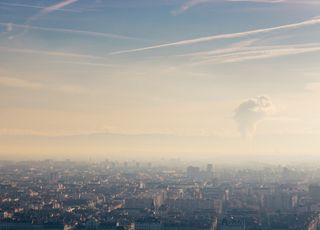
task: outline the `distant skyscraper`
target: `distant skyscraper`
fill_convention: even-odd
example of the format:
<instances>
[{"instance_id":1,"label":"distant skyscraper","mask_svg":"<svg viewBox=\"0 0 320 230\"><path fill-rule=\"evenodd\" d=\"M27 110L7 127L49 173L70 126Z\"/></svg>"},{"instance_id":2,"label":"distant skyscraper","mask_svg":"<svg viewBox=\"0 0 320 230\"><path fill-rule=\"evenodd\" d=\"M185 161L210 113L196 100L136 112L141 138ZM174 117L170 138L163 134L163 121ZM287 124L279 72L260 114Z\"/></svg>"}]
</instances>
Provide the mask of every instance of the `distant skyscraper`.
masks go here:
<instances>
[{"instance_id":1,"label":"distant skyscraper","mask_svg":"<svg viewBox=\"0 0 320 230\"><path fill-rule=\"evenodd\" d=\"M208 164L207 167L206 171L209 172L211 172L212 174L213 170L213 165L212 164Z\"/></svg>"},{"instance_id":2,"label":"distant skyscraper","mask_svg":"<svg viewBox=\"0 0 320 230\"><path fill-rule=\"evenodd\" d=\"M193 180L198 178L200 174L200 168L198 167L189 166L187 169L186 175L189 179L193 179Z\"/></svg>"},{"instance_id":3,"label":"distant skyscraper","mask_svg":"<svg viewBox=\"0 0 320 230\"><path fill-rule=\"evenodd\" d=\"M314 200L319 201L320 201L320 186L318 185L310 185L309 187L309 191L310 195Z\"/></svg>"}]
</instances>

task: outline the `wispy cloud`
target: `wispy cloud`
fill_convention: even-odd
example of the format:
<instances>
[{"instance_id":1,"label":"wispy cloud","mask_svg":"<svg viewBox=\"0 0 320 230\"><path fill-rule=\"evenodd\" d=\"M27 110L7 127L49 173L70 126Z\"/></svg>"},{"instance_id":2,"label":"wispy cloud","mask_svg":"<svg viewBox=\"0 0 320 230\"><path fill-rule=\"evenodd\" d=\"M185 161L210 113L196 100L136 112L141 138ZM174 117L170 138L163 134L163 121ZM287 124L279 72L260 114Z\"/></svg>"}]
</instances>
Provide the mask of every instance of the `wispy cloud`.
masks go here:
<instances>
[{"instance_id":1,"label":"wispy cloud","mask_svg":"<svg viewBox=\"0 0 320 230\"><path fill-rule=\"evenodd\" d=\"M251 39L249 40L242 41L240 42L234 43L228 47L227 48L223 48L211 50L190 53L179 55L176 56L179 57L184 57L201 58L205 58L211 56L209 55L214 55L225 54L240 51L242 51L247 48L254 45L258 40L259 39Z\"/></svg>"},{"instance_id":2,"label":"wispy cloud","mask_svg":"<svg viewBox=\"0 0 320 230\"><path fill-rule=\"evenodd\" d=\"M208 3L221 2L239 2L256 3L275 4L283 3L286 4L320 4L320 2L316 0L188 0L177 10L173 11L172 14L176 16L185 12L196 6Z\"/></svg>"},{"instance_id":3,"label":"wispy cloud","mask_svg":"<svg viewBox=\"0 0 320 230\"><path fill-rule=\"evenodd\" d=\"M67 64L85 66L90 66L95 68L100 67L109 69L119 67L119 65L111 64L109 64L107 59L103 56L99 56L84 54L65 52L54 51L48 50L28 49L12 48L8 47L0 46L0 51L10 53L19 53L29 55L27 54L34 55L42 55L52 57L56 57L60 59L54 59L53 62L56 63L63 64Z\"/></svg>"},{"instance_id":4,"label":"wispy cloud","mask_svg":"<svg viewBox=\"0 0 320 230\"><path fill-rule=\"evenodd\" d=\"M178 138L199 137L203 138L204 137L230 137L231 133L213 132L190 132L192 133L169 131L161 131L153 132L145 130L124 130L120 128L110 127L106 128L102 128L81 130L56 130L48 131L50 130L45 131L29 129L5 128L0 128L0 136L12 136L16 137L20 136L41 137L50 137L54 138L65 137L98 136L102 136L109 137L113 136L122 137L172 137Z\"/></svg>"},{"instance_id":5,"label":"wispy cloud","mask_svg":"<svg viewBox=\"0 0 320 230\"><path fill-rule=\"evenodd\" d=\"M20 34L13 36L8 37L11 39L15 39L23 35L27 32L29 28L29 24L30 24L34 21L50 13L55 11L64 10L65 7L72 4L76 3L79 0L65 0L56 4L45 7L40 7L41 10L37 13L31 17L28 18L23 25L20 26L24 28L24 29ZM26 7L28 7L28 5L23 5ZM39 8L36 6L31 6L34 7Z\"/></svg>"},{"instance_id":6,"label":"wispy cloud","mask_svg":"<svg viewBox=\"0 0 320 230\"><path fill-rule=\"evenodd\" d=\"M30 80L12 77L10 77L0 76L0 86L6 87L9 88L15 88L29 90L33 90L31 91L38 90L53 91L62 93L71 94L91 94L91 91L84 87L80 85L62 84L63 85L53 86L47 85L42 83Z\"/></svg>"},{"instance_id":7,"label":"wispy cloud","mask_svg":"<svg viewBox=\"0 0 320 230\"><path fill-rule=\"evenodd\" d=\"M119 67L118 65L108 64L96 62L92 62L76 61L61 61L57 63L64 64L69 64L73 65L88 66L97 67L108 68Z\"/></svg>"},{"instance_id":8,"label":"wispy cloud","mask_svg":"<svg viewBox=\"0 0 320 230\"><path fill-rule=\"evenodd\" d=\"M320 2L317 0L227 0L225 1L232 2L244 2L261 3L277 3L294 4L319 4Z\"/></svg>"},{"instance_id":9,"label":"wispy cloud","mask_svg":"<svg viewBox=\"0 0 320 230\"><path fill-rule=\"evenodd\" d=\"M21 88L36 90L43 89L44 87L42 84L35 82L25 80L16 78L8 77L0 77L0 85L8 87Z\"/></svg>"},{"instance_id":10,"label":"wispy cloud","mask_svg":"<svg viewBox=\"0 0 320 230\"><path fill-rule=\"evenodd\" d=\"M102 135L127 135L123 133L111 132L105 129L89 130L67 130L51 131L47 131L28 129L7 128L0 128L0 136L9 136L17 137L21 136L26 137L24 136L35 137L47 137L51 138L68 137L83 136ZM133 135L135 134L130 134Z\"/></svg>"},{"instance_id":11,"label":"wispy cloud","mask_svg":"<svg viewBox=\"0 0 320 230\"><path fill-rule=\"evenodd\" d=\"M179 9L172 12L174 16L175 15L178 15L183 13L194 7L207 3L220 2L245 2L264 3L280 3L287 2L287 0L188 0L190 1L186 1Z\"/></svg>"},{"instance_id":12,"label":"wispy cloud","mask_svg":"<svg viewBox=\"0 0 320 230\"><path fill-rule=\"evenodd\" d=\"M226 1L233 2L249 2L264 3L276 3L287 2L287 0L228 0Z\"/></svg>"},{"instance_id":13,"label":"wispy cloud","mask_svg":"<svg viewBox=\"0 0 320 230\"><path fill-rule=\"evenodd\" d=\"M320 82L310 82L312 83L307 83L305 87L305 90L312 92L316 92L319 93L320 91Z\"/></svg>"},{"instance_id":14,"label":"wispy cloud","mask_svg":"<svg viewBox=\"0 0 320 230\"><path fill-rule=\"evenodd\" d=\"M178 15L184 12L189 10L191 8L204 3L212 2L212 0L191 0L189 1L188 1L179 8L179 9L172 12L173 15Z\"/></svg>"},{"instance_id":15,"label":"wispy cloud","mask_svg":"<svg viewBox=\"0 0 320 230\"><path fill-rule=\"evenodd\" d=\"M0 22L0 25L7 27L10 26L11 30L14 28L19 28L31 30L47 31L52 32L66 33L83 35L87 36L96 37L107 38L125 40L127 40L148 41L138 38L137 38L126 36L116 34L108 33L97 32L81 30L70 29L58 28L43 27L33 26L22 24L17 24Z\"/></svg>"},{"instance_id":16,"label":"wispy cloud","mask_svg":"<svg viewBox=\"0 0 320 230\"><path fill-rule=\"evenodd\" d=\"M0 136L45 136L46 134L46 133L33 130L27 129L23 129L5 128L1 128L0 131Z\"/></svg>"},{"instance_id":17,"label":"wispy cloud","mask_svg":"<svg viewBox=\"0 0 320 230\"><path fill-rule=\"evenodd\" d=\"M64 9L66 7L79 1L80 0L65 0L56 4L48 6L44 8L38 13L27 20L26 24L28 24L33 21L43 16L53 12L56 11Z\"/></svg>"},{"instance_id":18,"label":"wispy cloud","mask_svg":"<svg viewBox=\"0 0 320 230\"><path fill-rule=\"evenodd\" d=\"M83 131L75 130L71 131L67 130L55 131L45 131L29 129L6 128L0 128L0 136L17 137L21 136L25 137L29 136L30 137L49 137L53 138L64 137L83 136L87 136L101 134L107 134L107 131L101 131L99 132L95 130L91 131L87 130Z\"/></svg>"},{"instance_id":19,"label":"wispy cloud","mask_svg":"<svg viewBox=\"0 0 320 230\"><path fill-rule=\"evenodd\" d=\"M57 90L58 90L65 93L72 94L84 94L89 93L88 90L81 86L75 85L60 85L62 86L58 86Z\"/></svg>"},{"instance_id":20,"label":"wispy cloud","mask_svg":"<svg viewBox=\"0 0 320 230\"><path fill-rule=\"evenodd\" d=\"M320 18L311 18L313 19L302 21L303 22L289 24L273 27L259 29L240 32L215 35L202 37L191 39L183 40L175 42L162 44L158 45L150 46L134 49L133 49L118 51L110 53L110 55L116 55L120 54L133 53L143 51L163 48L183 46L195 44L212 41L222 39L229 39L246 37L250 36L255 35L277 31L285 30L290 29L295 29L304 27L309 26L316 25L320 24Z\"/></svg>"},{"instance_id":21,"label":"wispy cloud","mask_svg":"<svg viewBox=\"0 0 320 230\"><path fill-rule=\"evenodd\" d=\"M42 13L49 13L55 11L60 10L67 6L77 2L79 0L65 0L63 1L58 3L47 7L42 10Z\"/></svg>"},{"instance_id":22,"label":"wispy cloud","mask_svg":"<svg viewBox=\"0 0 320 230\"><path fill-rule=\"evenodd\" d=\"M26 49L12 48L0 46L0 50L1 50L4 52L18 53L33 54L51 56L62 57L73 58L77 58L96 59L105 59L104 57L100 56L89 55L85 54L73 53L68 52L50 51L40 50L30 49Z\"/></svg>"},{"instance_id":23,"label":"wispy cloud","mask_svg":"<svg viewBox=\"0 0 320 230\"><path fill-rule=\"evenodd\" d=\"M254 60L265 59L284 56L302 54L320 51L320 43L313 43L309 44L299 44L289 45L267 46L238 47L222 49L199 53L195 53L191 62L195 65L211 64L232 63L241 62L250 60ZM188 55L192 57L191 53Z\"/></svg>"},{"instance_id":24,"label":"wispy cloud","mask_svg":"<svg viewBox=\"0 0 320 230\"><path fill-rule=\"evenodd\" d=\"M37 9L41 9L43 10L47 8L48 7L44 6L28 4L14 3L0 2L0 5L5 6L14 7L31 8ZM55 9L59 11L74 12L82 12L77 10L71 9L65 9L61 8L59 9Z\"/></svg>"},{"instance_id":25,"label":"wispy cloud","mask_svg":"<svg viewBox=\"0 0 320 230\"><path fill-rule=\"evenodd\" d=\"M219 56L210 58L204 61L200 62L202 64L210 62L223 63L230 63L241 62L251 60L255 60L271 58L285 56L302 54L316 52L320 52L320 44L304 44L300 45L286 45L280 46L250 47L241 51L227 54L223 54Z\"/></svg>"}]
</instances>

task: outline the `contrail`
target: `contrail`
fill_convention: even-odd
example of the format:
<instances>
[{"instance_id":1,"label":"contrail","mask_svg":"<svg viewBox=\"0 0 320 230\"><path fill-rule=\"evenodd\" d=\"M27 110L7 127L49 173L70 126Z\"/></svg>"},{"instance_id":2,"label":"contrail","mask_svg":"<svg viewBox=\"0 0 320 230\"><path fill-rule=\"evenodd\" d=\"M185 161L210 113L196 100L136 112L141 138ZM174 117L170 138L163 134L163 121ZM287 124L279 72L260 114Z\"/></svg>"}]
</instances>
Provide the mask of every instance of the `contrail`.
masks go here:
<instances>
[{"instance_id":1,"label":"contrail","mask_svg":"<svg viewBox=\"0 0 320 230\"><path fill-rule=\"evenodd\" d=\"M0 5L14 7L22 7L27 8L44 9L48 7L45 6L31 5L27 4L13 3L8 3L6 2L2 3L1 1ZM76 12L81 12L81 11L70 9L58 9L59 11Z\"/></svg>"},{"instance_id":2,"label":"contrail","mask_svg":"<svg viewBox=\"0 0 320 230\"><path fill-rule=\"evenodd\" d=\"M55 11L62 10L63 10L63 8L78 1L79 0L65 0L56 4L52 5L42 8L42 10L33 16L27 19L25 23L23 24L26 26L24 30L20 35L15 36L11 37L14 38L18 36L22 36L24 34L28 31L28 27L27 27L32 21L36 20L40 17Z\"/></svg>"},{"instance_id":3,"label":"contrail","mask_svg":"<svg viewBox=\"0 0 320 230\"><path fill-rule=\"evenodd\" d=\"M185 3L177 10L172 12L175 16L183 13L187 11L196 6L207 3L222 2L241 2L255 3L272 4L319 4L319 1L315 0L309 0L311 1L305 0L190 0Z\"/></svg>"},{"instance_id":4,"label":"contrail","mask_svg":"<svg viewBox=\"0 0 320 230\"><path fill-rule=\"evenodd\" d=\"M49 13L54 11L59 10L65 7L78 1L79 0L66 0L64 1L63 1L59 3L55 4L45 8L45 9L42 10L44 14L45 13Z\"/></svg>"},{"instance_id":5,"label":"contrail","mask_svg":"<svg viewBox=\"0 0 320 230\"><path fill-rule=\"evenodd\" d=\"M61 10L65 7L72 4L80 0L65 0L63 1L58 3L44 8L38 13L32 17L28 19L26 24L29 24L27 23L37 19L42 16L50 13L56 11Z\"/></svg>"},{"instance_id":6,"label":"contrail","mask_svg":"<svg viewBox=\"0 0 320 230\"><path fill-rule=\"evenodd\" d=\"M74 53L64 52L54 51L38 50L30 49L26 49L12 48L0 46L0 50L4 51L5 52L18 53L35 54L51 56L63 57L72 58L77 58L96 59L100 59L105 60L105 58L101 56L97 56L84 54Z\"/></svg>"},{"instance_id":7,"label":"contrail","mask_svg":"<svg viewBox=\"0 0 320 230\"><path fill-rule=\"evenodd\" d=\"M320 43L310 43L312 44L294 45L272 46L251 47L239 48L234 48L234 50L230 49L225 49L225 53L223 50L219 51L218 49L216 53L210 52L207 57L204 53L203 58L199 56L200 61L193 62L194 65L216 63L232 63L253 60L265 59L277 57L293 55L303 54L315 52L320 52Z\"/></svg>"},{"instance_id":8,"label":"contrail","mask_svg":"<svg viewBox=\"0 0 320 230\"><path fill-rule=\"evenodd\" d=\"M198 5L210 2L210 0L190 0L180 7L181 8L177 10L173 12L172 11L173 15L178 15L184 12L189 10L191 8Z\"/></svg>"},{"instance_id":9,"label":"contrail","mask_svg":"<svg viewBox=\"0 0 320 230\"><path fill-rule=\"evenodd\" d=\"M58 28L42 27L27 25L23 24L19 24L7 23L0 22L0 25L5 26L11 25L10 26L19 28L31 30L48 31L64 33L78 34L95 37L109 38L116 39L127 40L146 41L151 41L149 40L145 40L143 39L126 36L116 34L108 33L97 32L80 30L70 29Z\"/></svg>"},{"instance_id":10,"label":"contrail","mask_svg":"<svg viewBox=\"0 0 320 230\"><path fill-rule=\"evenodd\" d=\"M300 28L306 26L308 26L320 24L320 18L312 18L314 19L307 20L302 22L273 27L253 30L241 32L224 34L201 37L193 39L183 40L177 42L161 44L159 45L145 47L134 49L125 50L109 53L110 55L114 55L130 53L139 52L141 51L157 49L169 47L174 47L195 44L200 43L207 42L220 39L228 39L246 37L252 35L260 34L265 33L287 29L291 29Z\"/></svg>"}]
</instances>

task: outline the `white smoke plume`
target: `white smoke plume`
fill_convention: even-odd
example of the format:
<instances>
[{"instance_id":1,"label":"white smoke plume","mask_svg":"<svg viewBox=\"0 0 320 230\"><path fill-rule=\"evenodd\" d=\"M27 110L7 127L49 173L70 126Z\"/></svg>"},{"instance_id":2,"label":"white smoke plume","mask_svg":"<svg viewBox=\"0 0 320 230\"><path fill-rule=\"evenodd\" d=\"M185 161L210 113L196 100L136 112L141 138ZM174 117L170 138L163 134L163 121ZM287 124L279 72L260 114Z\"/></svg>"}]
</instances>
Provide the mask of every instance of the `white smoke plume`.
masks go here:
<instances>
[{"instance_id":1,"label":"white smoke plume","mask_svg":"<svg viewBox=\"0 0 320 230\"><path fill-rule=\"evenodd\" d=\"M246 138L252 138L254 135L256 130L257 124L261 121L265 119L269 116L275 113L275 107L272 102L270 98L267 96L263 95L248 99L241 103L236 109L234 118L238 125L238 128L241 134Z\"/></svg>"}]
</instances>

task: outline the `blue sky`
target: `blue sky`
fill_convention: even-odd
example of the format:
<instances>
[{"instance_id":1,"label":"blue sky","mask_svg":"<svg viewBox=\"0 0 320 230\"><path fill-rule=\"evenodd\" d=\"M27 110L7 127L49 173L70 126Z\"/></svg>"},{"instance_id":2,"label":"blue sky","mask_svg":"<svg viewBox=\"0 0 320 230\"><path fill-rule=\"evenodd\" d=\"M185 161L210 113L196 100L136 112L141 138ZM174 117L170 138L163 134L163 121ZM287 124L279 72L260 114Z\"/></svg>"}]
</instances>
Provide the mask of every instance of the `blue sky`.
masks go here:
<instances>
[{"instance_id":1,"label":"blue sky","mask_svg":"<svg viewBox=\"0 0 320 230\"><path fill-rule=\"evenodd\" d=\"M320 98L320 1L316 0L261 0L161 0L157 1L121 0L9 0L0 0L0 119L0 142L3 147L0 153L5 159L14 154L21 158L79 156L85 157L89 150L98 158L138 156L217 157L227 156L272 155L280 153L285 156L304 152L312 155L317 154L320 148L315 142L320 136L320 112L316 103Z\"/></svg>"}]
</instances>

